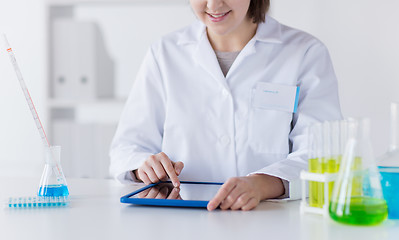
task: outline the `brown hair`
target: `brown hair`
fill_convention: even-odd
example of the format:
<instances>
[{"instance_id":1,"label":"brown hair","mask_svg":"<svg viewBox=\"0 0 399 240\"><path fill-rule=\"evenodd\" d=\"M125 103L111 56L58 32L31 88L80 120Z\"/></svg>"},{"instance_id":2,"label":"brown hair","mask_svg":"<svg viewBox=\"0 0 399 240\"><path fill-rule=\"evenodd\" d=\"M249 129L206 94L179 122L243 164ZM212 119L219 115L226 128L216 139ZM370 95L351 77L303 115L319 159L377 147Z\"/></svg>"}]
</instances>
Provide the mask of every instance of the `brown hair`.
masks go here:
<instances>
[{"instance_id":1,"label":"brown hair","mask_svg":"<svg viewBox=\"0 0 399 240\"><path fill-rule=\"evenodd\" d=\"M270 4L270 0L251 0L247 15L248 15L249 18L252 18L254 24L255 23L260 23L265 21L265 16L267 11L268 11Z\"/></svg>"}]
</instances>

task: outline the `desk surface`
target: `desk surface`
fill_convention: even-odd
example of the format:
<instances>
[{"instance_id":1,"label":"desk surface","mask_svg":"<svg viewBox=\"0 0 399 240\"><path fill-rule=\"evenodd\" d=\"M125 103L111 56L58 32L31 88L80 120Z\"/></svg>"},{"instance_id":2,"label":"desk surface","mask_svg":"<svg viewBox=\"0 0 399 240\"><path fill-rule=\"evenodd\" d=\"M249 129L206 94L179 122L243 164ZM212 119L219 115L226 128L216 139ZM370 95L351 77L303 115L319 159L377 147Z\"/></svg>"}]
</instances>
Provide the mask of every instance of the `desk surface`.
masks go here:
<instances>
[{"instance_id":1,"label":"desk surface","mask_svg":"<svg viewBox=\"0 0 399 240\"><path fill-rule=\"evenodd\" d=\"M371 227L358 227L342 225L322 216L310 214L303 215L299 213L299 201L281 203L269 202L262 202L256 209L247 212L239 211L218 211L209 212L204 209L151 207L127 205L119 202L120 197L142 186L143 185L122 185L112 180L74 179L68 179L68 185L70 192L71 206L64 208L30 209L0 209L0 239L41 239L124 239L128 238L133 239L253 239L257 238L264 239L304 239L363 239L399 239L399 221L386 220L382 225ZM20 179L0 178L0 199L3 200L11 196L34 196L38 186L39 179Z\"/></svg>"}]
</instances>

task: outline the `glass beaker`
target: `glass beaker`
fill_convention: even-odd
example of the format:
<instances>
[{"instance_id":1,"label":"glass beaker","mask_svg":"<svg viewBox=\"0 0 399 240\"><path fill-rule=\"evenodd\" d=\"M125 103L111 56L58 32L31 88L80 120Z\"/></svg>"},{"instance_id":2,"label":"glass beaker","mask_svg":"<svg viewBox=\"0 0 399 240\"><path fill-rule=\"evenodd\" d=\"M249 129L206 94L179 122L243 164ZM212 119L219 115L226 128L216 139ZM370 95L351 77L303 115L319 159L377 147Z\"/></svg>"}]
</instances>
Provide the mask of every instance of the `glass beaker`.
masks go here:
<instances>
[{"instance_id":1,"label":"glass beaker","mask_svg":"<svg viewBox=\"0 0 399 240\"><path fill-rule=\"evenodd\" d=\"M388 206L388 218L393 219L399 219L399 143L398 145L399 137L399 103L391 103L391 125L390 129L391 137L390 142L389 151L379 158L378 164L380 173L382 177L381 182L384 197L387 202Z\"/></svg>"},{"instance_id":2,"label":"glass beaker","mask_svg":"<svg viewBox=\"0 0 399 240\"><path fill-rule=\"evenodd\" d=\"M371 147L369 131L369 119L363 119L358 121L352 120L347 123L348 131L348 140L338 175L338 179L335 183L332 197L329 208L329 212L332 219L342 223L360 225L374 225L382 222L387 216L387 204L383 197L380 181L380 175L376 166Z\"/></svg>"},{"instance_id":3,"label":"glass beaker","mask_svg":"<svg viewBox=\"0 0 399 240\"><path fill-rule=\"evenodd\" d=\"M66 180L61 167L60 160L60 156L61 146L51 146L49 147L45 147L45 165L43 173L41 178L40 185L38 191L38 196L43 196L47 197L54 196L68 196L69 193Z\"/></svg>"}]
</instances>

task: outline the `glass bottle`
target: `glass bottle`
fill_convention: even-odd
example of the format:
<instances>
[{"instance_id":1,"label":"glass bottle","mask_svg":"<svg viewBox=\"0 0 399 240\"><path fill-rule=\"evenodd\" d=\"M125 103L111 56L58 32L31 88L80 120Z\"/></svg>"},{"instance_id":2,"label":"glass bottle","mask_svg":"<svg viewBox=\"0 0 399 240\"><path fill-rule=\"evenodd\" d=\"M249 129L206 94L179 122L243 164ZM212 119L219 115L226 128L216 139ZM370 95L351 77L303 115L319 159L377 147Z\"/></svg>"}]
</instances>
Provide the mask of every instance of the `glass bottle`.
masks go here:
<instances>
[{"instance_id":1,"label":"glass bottle","mask_svg":"<svg viewBox=\"0 0 399 240\"><path fill-rule=\"evenodd\" d=\"M41 178L40 185L38 191L38 196L50 197L53 196L68 196L69 193L66 180L61 167L60 160L60 156L61 146L51 146L49 147L45 147L45 165L43 173Z\"/></svg>"},{"instance_id":2,"label":"glass bottle","mask_svg":"<svg viewBox=\"0 0 399 240\"><path fill-rule=\"evenodd\" d=\"M380 175L376 166L371 147L369 131L369 119L363 119L358 121L354 120L350 120L347 124L348 130L348 138L338 175L338 179L335 183L329 209L330 217L338 222L357 225L375 225L380 223L386 219L387 215L387 204L383 197L380 181Z\"/></svg>"}]
</instances>

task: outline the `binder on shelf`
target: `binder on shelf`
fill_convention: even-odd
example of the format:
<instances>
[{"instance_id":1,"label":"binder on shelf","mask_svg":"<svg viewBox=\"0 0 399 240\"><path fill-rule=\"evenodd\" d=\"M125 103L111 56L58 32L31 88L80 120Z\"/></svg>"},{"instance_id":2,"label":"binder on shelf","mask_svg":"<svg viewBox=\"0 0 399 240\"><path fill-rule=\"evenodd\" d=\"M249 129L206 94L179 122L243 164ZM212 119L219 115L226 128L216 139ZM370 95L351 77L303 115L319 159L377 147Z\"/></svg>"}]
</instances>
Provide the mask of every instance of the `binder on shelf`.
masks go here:
<instances>
[{"instance_id":1,"label":"binder on shelf","mask_svg":"<svg viewBox=\"0 0 399 240\"><path fill-rule=\"evenodd\" d=\"M52 65L53 73L52 75L53 97L57 99L82 100L93 100L99 98L110 98L114 96L114 64L107 52L99 27L96 23L87 21L79 21L71 19L59 19L54 21L52 32L52 48Z\"/></svg>"}]
</instances>

